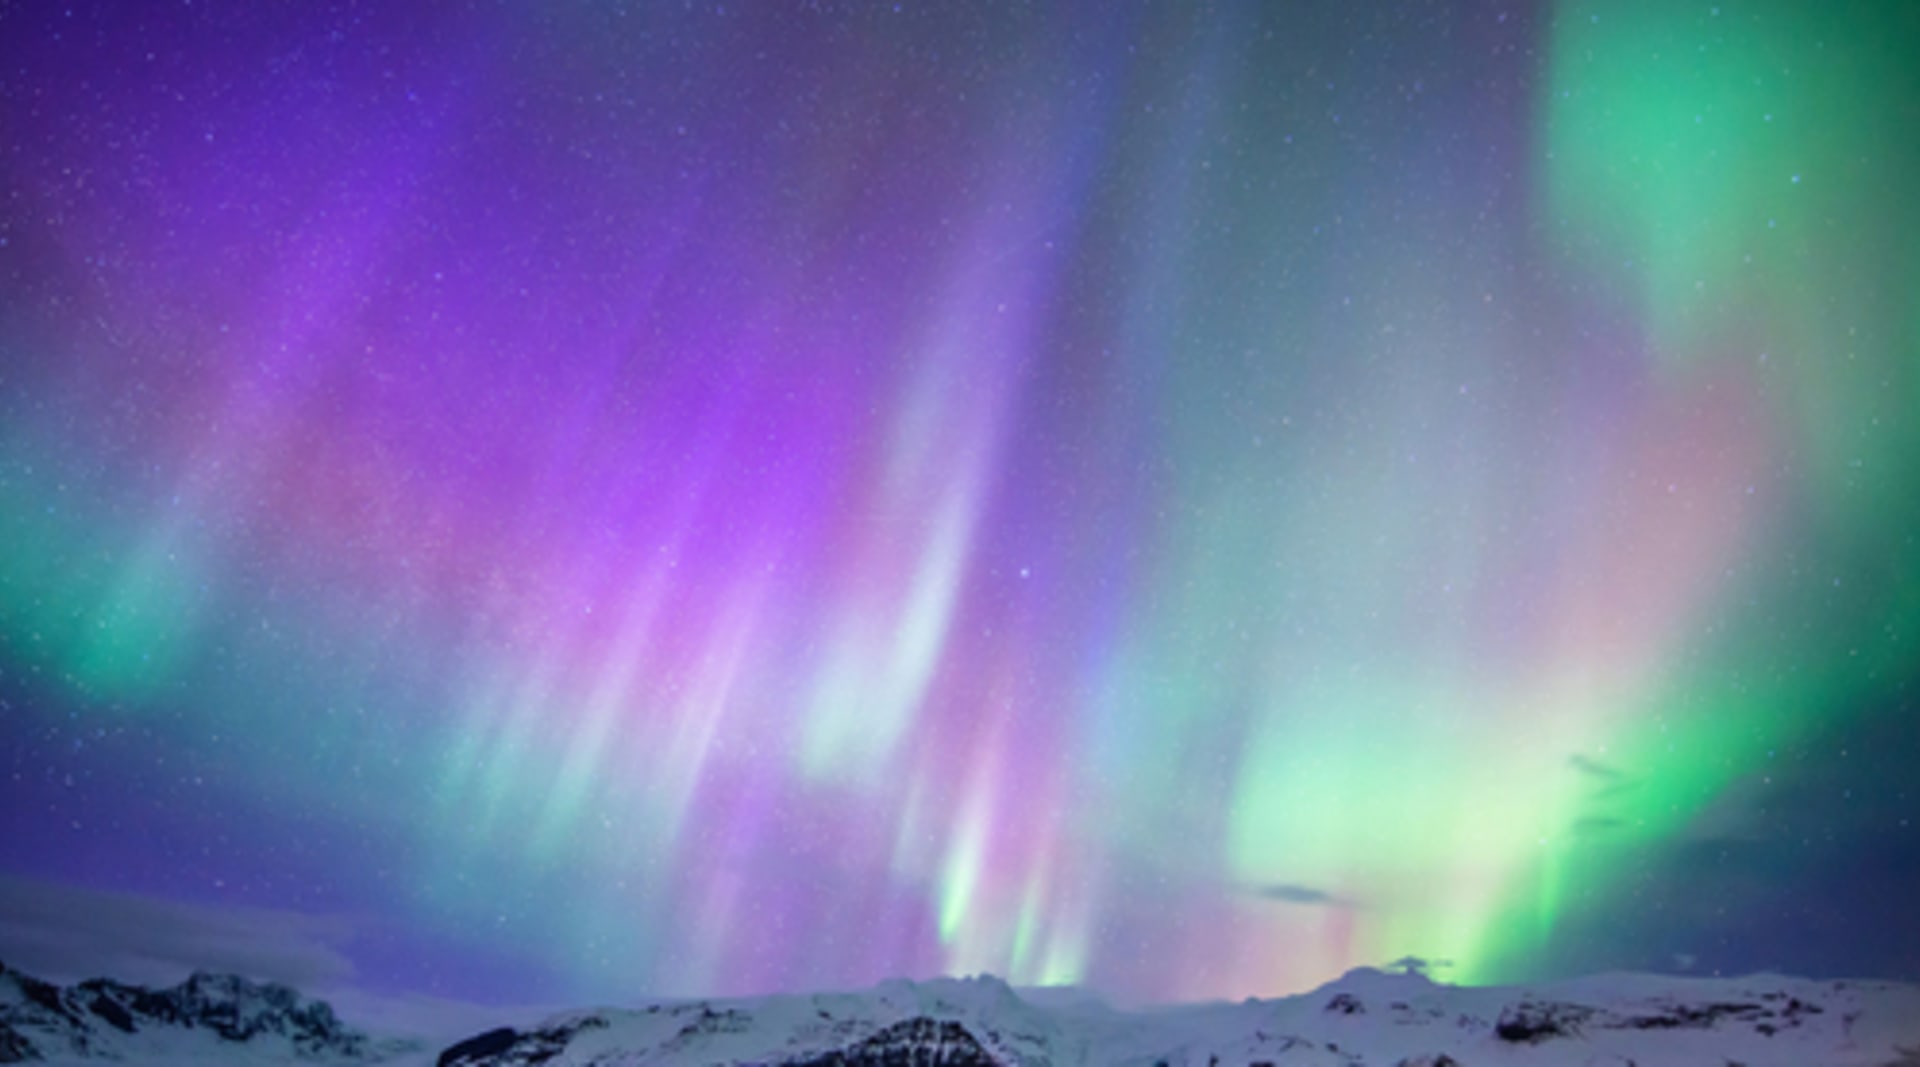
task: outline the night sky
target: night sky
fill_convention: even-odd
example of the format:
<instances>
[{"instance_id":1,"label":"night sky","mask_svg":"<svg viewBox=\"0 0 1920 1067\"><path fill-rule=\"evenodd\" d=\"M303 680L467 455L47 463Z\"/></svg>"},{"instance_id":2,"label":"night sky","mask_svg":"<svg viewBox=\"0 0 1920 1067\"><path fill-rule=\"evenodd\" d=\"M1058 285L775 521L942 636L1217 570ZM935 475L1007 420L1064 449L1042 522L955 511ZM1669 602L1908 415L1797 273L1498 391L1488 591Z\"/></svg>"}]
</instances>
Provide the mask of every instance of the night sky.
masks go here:
<instances>
[{"instance_id":1,"label":"night sky","mask_svg":"<svg viewBox=\"0 0 1920 1067\"><path fill-rule=\"evenodd\" d=\"M1920 6L1904 3L833 3L87 4L0 5L0 959L53 974L219 965L331 988L517 1003L858 987L886 977L984 971L1144 1000L1283 994L1408 955L1476 984L1623 968L1920 977L1920 63Z\"/></svg>"}]
</instances>

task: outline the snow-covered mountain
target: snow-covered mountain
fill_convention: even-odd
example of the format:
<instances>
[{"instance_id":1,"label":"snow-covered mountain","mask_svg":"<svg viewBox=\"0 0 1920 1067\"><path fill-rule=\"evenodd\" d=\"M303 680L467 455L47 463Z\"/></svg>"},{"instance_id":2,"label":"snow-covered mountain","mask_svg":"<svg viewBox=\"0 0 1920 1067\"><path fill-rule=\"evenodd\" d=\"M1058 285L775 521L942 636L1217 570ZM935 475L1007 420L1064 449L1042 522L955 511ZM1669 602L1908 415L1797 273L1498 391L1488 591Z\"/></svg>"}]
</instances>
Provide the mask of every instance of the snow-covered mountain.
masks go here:
<instances>
[{"instance_id":1,"label":"snow-covered mountain","mask_svg":"<svg viewBox=\"0 0 1920 1067\"><path fill-rule=\"evenodd\" d=\"M305 998L284 985L259 984L231 975L196 974L173 988L154 990L107 979L95 979L64 987L0 966L0 1063L114 1060L133 1064L228 1062L370 1063L420 1051L418 1044L400 1040L378 1041L340 1021L327 1002Z\"/></svg>"},{"instance_id":2,"label":"snow-covered mountain","mask_svg":"<svg viewBox=\"0 0 1920 1067\"><path fill-rule=\"evenodd\" d=\"M1475 1067L1482 1064L1743 1067L1920 1067L1920 988L1880 983L1818 982L1775 976L1710 981L1625 974L1536 987L1464 988L1439 985L1418 976L1358 970L1312 994L1289 998L1123 1012L1093 1001L1062 998L1044 1008L992 978L886 983L866 993L706 1001L561 1016L525 1033L501 1029L457 1044L440 1055L438 1067L529 1067L533 1065L780 1065L784 1067L1182 1067Z\"/></svg>"},{"instance_id":3,"label":"snow-covered mountain","mask_svg":"<svg viewBox=\"0 0 1920 1067\"><path fill-rule=\"evenodd\" d=\"M1590 1065L1653 1067L1920 1067L1920 987L1870 982L1821 982L1770 975L1710 980L1620 974L1530 987L1451 988L1418 976L1359 970L1309 995L1279 999L1121 1011L1088 996L1024 996L994 978L893 981L863 992L688 1001L560 1014L527 1029L491 1029L435 1053L422 1045L373 1039L340 1023L326 1006L281 987L203 976L159 993L99 980L63 989L13 973L0 973L0 1062L116 1060L131 1063L378 1063L446 1067L564 1067L574 1065L685 1067L1129 1067L1444 1067Z\"/></svg>"}]
</instances>

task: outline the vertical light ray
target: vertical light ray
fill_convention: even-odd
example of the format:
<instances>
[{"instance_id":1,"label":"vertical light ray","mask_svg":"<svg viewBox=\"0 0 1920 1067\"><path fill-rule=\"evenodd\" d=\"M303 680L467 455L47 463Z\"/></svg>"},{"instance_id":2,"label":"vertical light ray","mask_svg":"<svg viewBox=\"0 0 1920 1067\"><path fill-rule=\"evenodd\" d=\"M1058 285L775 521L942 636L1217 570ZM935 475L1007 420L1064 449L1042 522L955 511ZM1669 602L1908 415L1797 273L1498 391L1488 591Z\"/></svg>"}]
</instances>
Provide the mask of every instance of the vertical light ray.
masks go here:
<instances>
[{"instance_id":1,"label":"vertical light ray","mask_svg":"<svg viewBox=\"0 0 1920 1067\"><path fill-rule=\"evenodd\" d=\"M947 490L933 512L898 599L884 605L863 603L842 618L810 704L802 747L802 767L817 778L866 767L888 758L920 706L939 660L956 602L979 500L969 478ZM968 445L967 454L980 446Z\"/></svg>"},{"instance_id":2,"label":"vertical light ray","mask_svg":"<svg viewBox=\"0 0 1920 1067\"><path fill-rule=\"evenodd\" d=\"M588 797L600 786L600 771L612 754L610 744L620 723L635 715L636 684L647 661L661 595L657 576L647 575L626 598L614 642L602 658L592 685L583 695L584 711L574 720L554 784L531 839L536 858L550 858L561 845ZM547 710L549 716L558 717L566 713L558 707Z\"/></svg>"},{"instance_id":3,"label":"vertical light ray","mask_svg":"<svg viewBox=\"0 0 1920 1067\"><path fill-rule=\"evenodd\" d=\"M673 837L683 832L690 820L698 789L716 751L754 648L762 593L755 583L743 578L730 593L715 621L709 647L684 698L672 712L669 737L651 761L657 782L648 792L648 806L657 806L658 816ZM758 754L749 749L735 758L750 759Z\"/></svg>"}]
</instances>

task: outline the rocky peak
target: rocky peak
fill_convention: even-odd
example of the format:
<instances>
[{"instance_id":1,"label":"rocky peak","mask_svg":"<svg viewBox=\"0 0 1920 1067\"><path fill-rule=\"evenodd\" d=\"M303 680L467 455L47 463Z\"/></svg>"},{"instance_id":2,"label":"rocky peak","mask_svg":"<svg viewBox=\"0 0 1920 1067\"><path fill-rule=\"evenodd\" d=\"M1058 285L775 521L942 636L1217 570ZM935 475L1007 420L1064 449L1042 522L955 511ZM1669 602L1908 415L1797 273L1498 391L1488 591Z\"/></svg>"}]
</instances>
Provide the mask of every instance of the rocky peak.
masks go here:
<instances>
[{"instance_id":1,"label":"rocky peak","mask_svg":"<svg viewBox=\"0 0 1920 1067\"><path fill-rule=\"evenodd\" d=\"M109 1054L120 1036L167 1030L207 1030L226 1042L243 1043L272 1039L284 1041L295 1055L307 1059L361 1059L369 1053L369 1038L341 1023L327 1002L306 999L284 985L254 982L240 976L197 973L173 988L158 990L97 978L65 988L0 965L0 1064L64 1052L80 1055Z\"/></svg>"},{"instance_id":2,"label":"rocky peak","mask_svg":"<svg viewBox=\"0 0 1920 1067\"><path fill-rule=\"evenodd\" d=\"M850 1047L790 1062L786 1067L1002 1067L1000 1061L991 1055L965 1026L953 1020L940 1020L922 1016L908 1019L887 1027Z\"/></svg>"}]
</instances>

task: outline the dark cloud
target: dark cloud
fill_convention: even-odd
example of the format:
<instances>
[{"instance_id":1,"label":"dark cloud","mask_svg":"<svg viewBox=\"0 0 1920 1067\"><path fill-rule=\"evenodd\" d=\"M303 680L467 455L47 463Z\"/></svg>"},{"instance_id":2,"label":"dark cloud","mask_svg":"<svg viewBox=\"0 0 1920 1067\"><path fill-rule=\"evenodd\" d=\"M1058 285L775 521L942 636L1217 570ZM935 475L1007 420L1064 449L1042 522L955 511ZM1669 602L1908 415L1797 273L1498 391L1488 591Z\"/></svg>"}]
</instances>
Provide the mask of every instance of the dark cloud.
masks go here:
<instances>
[{"instance_id":1,"label":"dark cloud","mask_svg":"<svg viewBox=\"0 0 1920 1067\"><path fill-rule=\"evenodd\" d=\"M1258 887L1255 891L1257 895L1266 899L1311 906L1340 907L1349 906L1345 900L1325 891L1302 885L1279 883Z\"/></svg>"},{"instance_id":2,"label":"dark cloud","mask_svg":"<svg viewBox=\"0 0 1920 1067\"><path fill-rule=\"evenodd\" d=\"M0 876L0 960L35 975L62 982L103 975L148 984L176 982L196 970L244 975L257 980L281 982L307 990L340 984L352 976L353 966L338 947L350 939L354 930L348 921L277 910L221 908L163 898L94 890L53 882Z\"/></svg>"},{"instance_id":3,"label":"dark cloud","mask_svg":"<svg viewBox=\"0 0 1920 1067\"><path fill-rule=\"evenodd\" d=\"M1425 977L1431 977L1433 970L1453 967L1452 961L1408 955L1395 960L1386 965L1387 970Z\"/></svg>"},{"instance_id":4,"label":"dark cloud","mask_svg":"<svg viewBox=\"0 0 1920 1067\"><path fill-rule=\"evenodd\" d=\"M1573 769L1585 775L1611 782L1618 782L1627 778L1626 773L1617 768L1582 754L1575 754L1569 756L1568 763Z\"/></svg>"}]
</instances>

